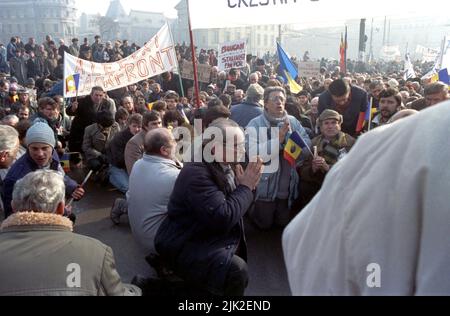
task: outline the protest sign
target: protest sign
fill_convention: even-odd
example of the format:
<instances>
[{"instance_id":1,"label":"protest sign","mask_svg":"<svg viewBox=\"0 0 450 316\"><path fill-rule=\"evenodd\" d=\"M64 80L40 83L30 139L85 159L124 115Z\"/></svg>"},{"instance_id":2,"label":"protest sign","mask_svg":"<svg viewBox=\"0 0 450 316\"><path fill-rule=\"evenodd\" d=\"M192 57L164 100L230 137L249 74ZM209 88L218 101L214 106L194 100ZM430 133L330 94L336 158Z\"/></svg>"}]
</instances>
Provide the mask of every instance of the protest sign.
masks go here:
<instances>
[{"instance_id":1,"label":"protest sign","mask_svg":"<svg viewBox=\"0 0 450 316\"><path fill-rule=\"evenodd\" d=\"M211 72L211 66L207 64L197 64L198 74L198 78L199 82L208 83L210 82ZM180 66L181 70L181 76L183 79L194 80L194 76L193 63L189 61L185 60L184 59Z\"/></svg>"},{"instance_id":2,"label":"protest sign","mask_svg":"<svg viewBox=\"0 0 450 316\"><path fill-rule=\"evenodd\" d=\"M219 45L218 56L218 66L220 71L225 71L229 70L233 68L238 68L236 69L242 68L246 66L246 40L236 40L238 41L229 42Z\"/></svg>"},{"instance_id":3,"label":"protest sign","mask_svg":"<svg viewBox=\"0 0 450 316\"><path fill-rule=\"evenodd\" d=\"M320 75L320 62L299 62L299 66L298 75L299 77L314 78L312 77L318 78Z\"/></svg>"},{"instance_id":4,"label":"protest sign","mask_svg":"<svg viewBox=\"0 0 450 316\"><path fill-rule=\"evenodd\" d=\"M176 69L177 65L176 54L170 33L169 27L166 23L157 34L142 48L126 58L112 63L96 63L84 60L65 53L64 72L64 97L68 98L72 97L89 95L94 86L100 86L106 91L110 91L133 84L168 71ZM79 84L77 89L69 89L66 87L67 79L75 75L79 75Z\"/></svg>"}]
</instances>

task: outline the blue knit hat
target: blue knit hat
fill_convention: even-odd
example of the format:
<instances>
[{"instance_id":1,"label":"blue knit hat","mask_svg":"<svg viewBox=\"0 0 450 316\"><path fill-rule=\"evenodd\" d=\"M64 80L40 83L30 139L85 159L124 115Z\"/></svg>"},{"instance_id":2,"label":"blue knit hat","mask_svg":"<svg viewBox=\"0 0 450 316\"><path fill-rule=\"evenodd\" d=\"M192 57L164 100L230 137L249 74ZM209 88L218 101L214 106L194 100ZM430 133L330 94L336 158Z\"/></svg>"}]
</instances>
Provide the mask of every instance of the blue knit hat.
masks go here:
<instances>
[{"instance_id":1,"label":"blue knit hat","mask_svg":"<svg viewBox=\"0 0 450 316\"><path fill-rule=\"evenodd\" d=\"M42 143L47 144L53 147L54 149L56 143L55 139L55 135L53 131L49 126L48 124L42 122L38 122L31 126L28 130L26 136L26 142L27 146L34 143Z\"/></svg>"}]
</instances>

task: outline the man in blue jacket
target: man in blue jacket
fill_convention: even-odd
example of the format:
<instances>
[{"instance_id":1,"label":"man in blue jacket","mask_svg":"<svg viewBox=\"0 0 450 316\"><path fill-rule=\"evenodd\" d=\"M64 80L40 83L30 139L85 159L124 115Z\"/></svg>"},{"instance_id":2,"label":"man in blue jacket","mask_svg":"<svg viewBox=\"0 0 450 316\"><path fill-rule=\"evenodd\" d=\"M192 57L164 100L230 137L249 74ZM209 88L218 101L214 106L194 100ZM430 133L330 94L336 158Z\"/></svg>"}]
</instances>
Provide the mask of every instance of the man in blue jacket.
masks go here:
<instances>
[{"instance_id":1,"label":"man in blue jacket","mask_svg":"<svg viewBox=\"0 0 450 316\"><path fill-rule=\"evenodd\" d=\"M247 146L250 154L256 153L266 162L264 173L256 191L256 199L255 204L249 212L249 217L260 230L268 230L275 226L285 227L289 222L292 207L299 194L299 177L295 166L291 165L284 157L284 150L292 134L296 132L301 136L306 146L310 147L311 143L310 138L301 124L295 117L288 115L285 109L286 99L286 91L281 87L267 87L264 94L264 113L254 119L248 124L246 132L247 136ZM309 152L305 147L296 164L308 157Z\"/></svg>"},{"instance_id":2,"label":"man in blue jacket","mask_svg":"<svg viewBox=\"0 0 450 316\"><path fill-rule=\"evenodd\" d=\"M42 169L57 171L64 174L63 170L56 152L54 149L55 145L55 138L54 133L47 123L38 122L29 129L26 136L26 141L28 149L26 153L12 166L4 181L3 190L3 201L6 218L12 214L11 201L15 183L31 172ZM84 190L78 187L77 183L65 174L64 179L66 190L66 195L70 196L77 200L81 199L84 195Z\"/></svg>"},{"instance_id":3,"label":"man in blue jacket","mask_svg":"<svg viewBox=\"0 0 450 316\"><path fill-rule=\"evenodd\" d=\"M247 252L244 233L243 218L253 201L254 196L253 192L259 181L262 171L262 161L258 158L256 162L250 163L245 171L237 163L245 152L245 135L237 124L231 120L221 119L208 126L220 132L221 136L213 138L204 148L211 155L203 157L203 162L190 163L185 165L176 182L168 206L168 216L161 225L155 238L156 249L162 258L177 275L195 287L215 295L242 296L248 284L248 276L246 260Z\"/></svg>"},{"instance_id":4,"label":"man in blue jacket","mask_svg":"<svg viewBox=\"0 0 450 316\"><path fill-rule=\"evenodd\" d=\"M358 136L357 127L359 117L361 112L366 112L368 104L368 93L359 87L349 85L346 81L339 79L331 83L328 90L321 94L319 98L319 115L327 109L334 110L343 116L342 132L346 133L353 137Z\"/></svg>"}]
</instances>

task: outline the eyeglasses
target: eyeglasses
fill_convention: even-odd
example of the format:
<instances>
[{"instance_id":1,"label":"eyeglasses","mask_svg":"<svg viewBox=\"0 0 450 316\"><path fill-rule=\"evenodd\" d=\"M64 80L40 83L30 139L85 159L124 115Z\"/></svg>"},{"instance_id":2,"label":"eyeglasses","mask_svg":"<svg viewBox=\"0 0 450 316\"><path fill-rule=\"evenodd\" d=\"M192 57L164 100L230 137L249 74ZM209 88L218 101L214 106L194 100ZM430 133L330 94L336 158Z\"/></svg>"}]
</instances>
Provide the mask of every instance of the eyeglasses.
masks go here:
<instances>
[{"instance_id":1,"label":"eyeglasses","mask_svg":"<svg viewBox=\"0 0 450 316\"><path fill-rule=\"evenodd\" d=\"M282 96L271 96L273 97L269 97L268 100L272 102L276 102L279 101L283 103L286 101L286 98Z\"/></svg>"}]
</instances>

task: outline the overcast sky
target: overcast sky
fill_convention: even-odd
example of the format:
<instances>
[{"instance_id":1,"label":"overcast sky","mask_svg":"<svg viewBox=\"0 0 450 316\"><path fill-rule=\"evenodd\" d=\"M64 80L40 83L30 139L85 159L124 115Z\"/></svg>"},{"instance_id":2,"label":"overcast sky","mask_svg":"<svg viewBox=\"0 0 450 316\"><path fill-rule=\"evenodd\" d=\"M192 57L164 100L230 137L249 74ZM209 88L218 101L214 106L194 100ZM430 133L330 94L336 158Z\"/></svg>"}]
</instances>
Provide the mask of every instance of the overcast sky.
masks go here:
<instances>
[{"instance_id":1,"label":"overcast sky","mask_svg":"<svg viewBox=\"0 0 450 316\"><path fill-rule=\"evenodd\" d=\"M121 0L122 5L127 12L132 9L134 10L138 10L154 12L164 12L167 16L172 18L176 16L176 11L172 9L181 0ZM108 8L111 0L76 0L79 13L80 14L84 12L90 14L95 14L99 13L103 15L106 14Z\"/></svg>"}]
</instances>

